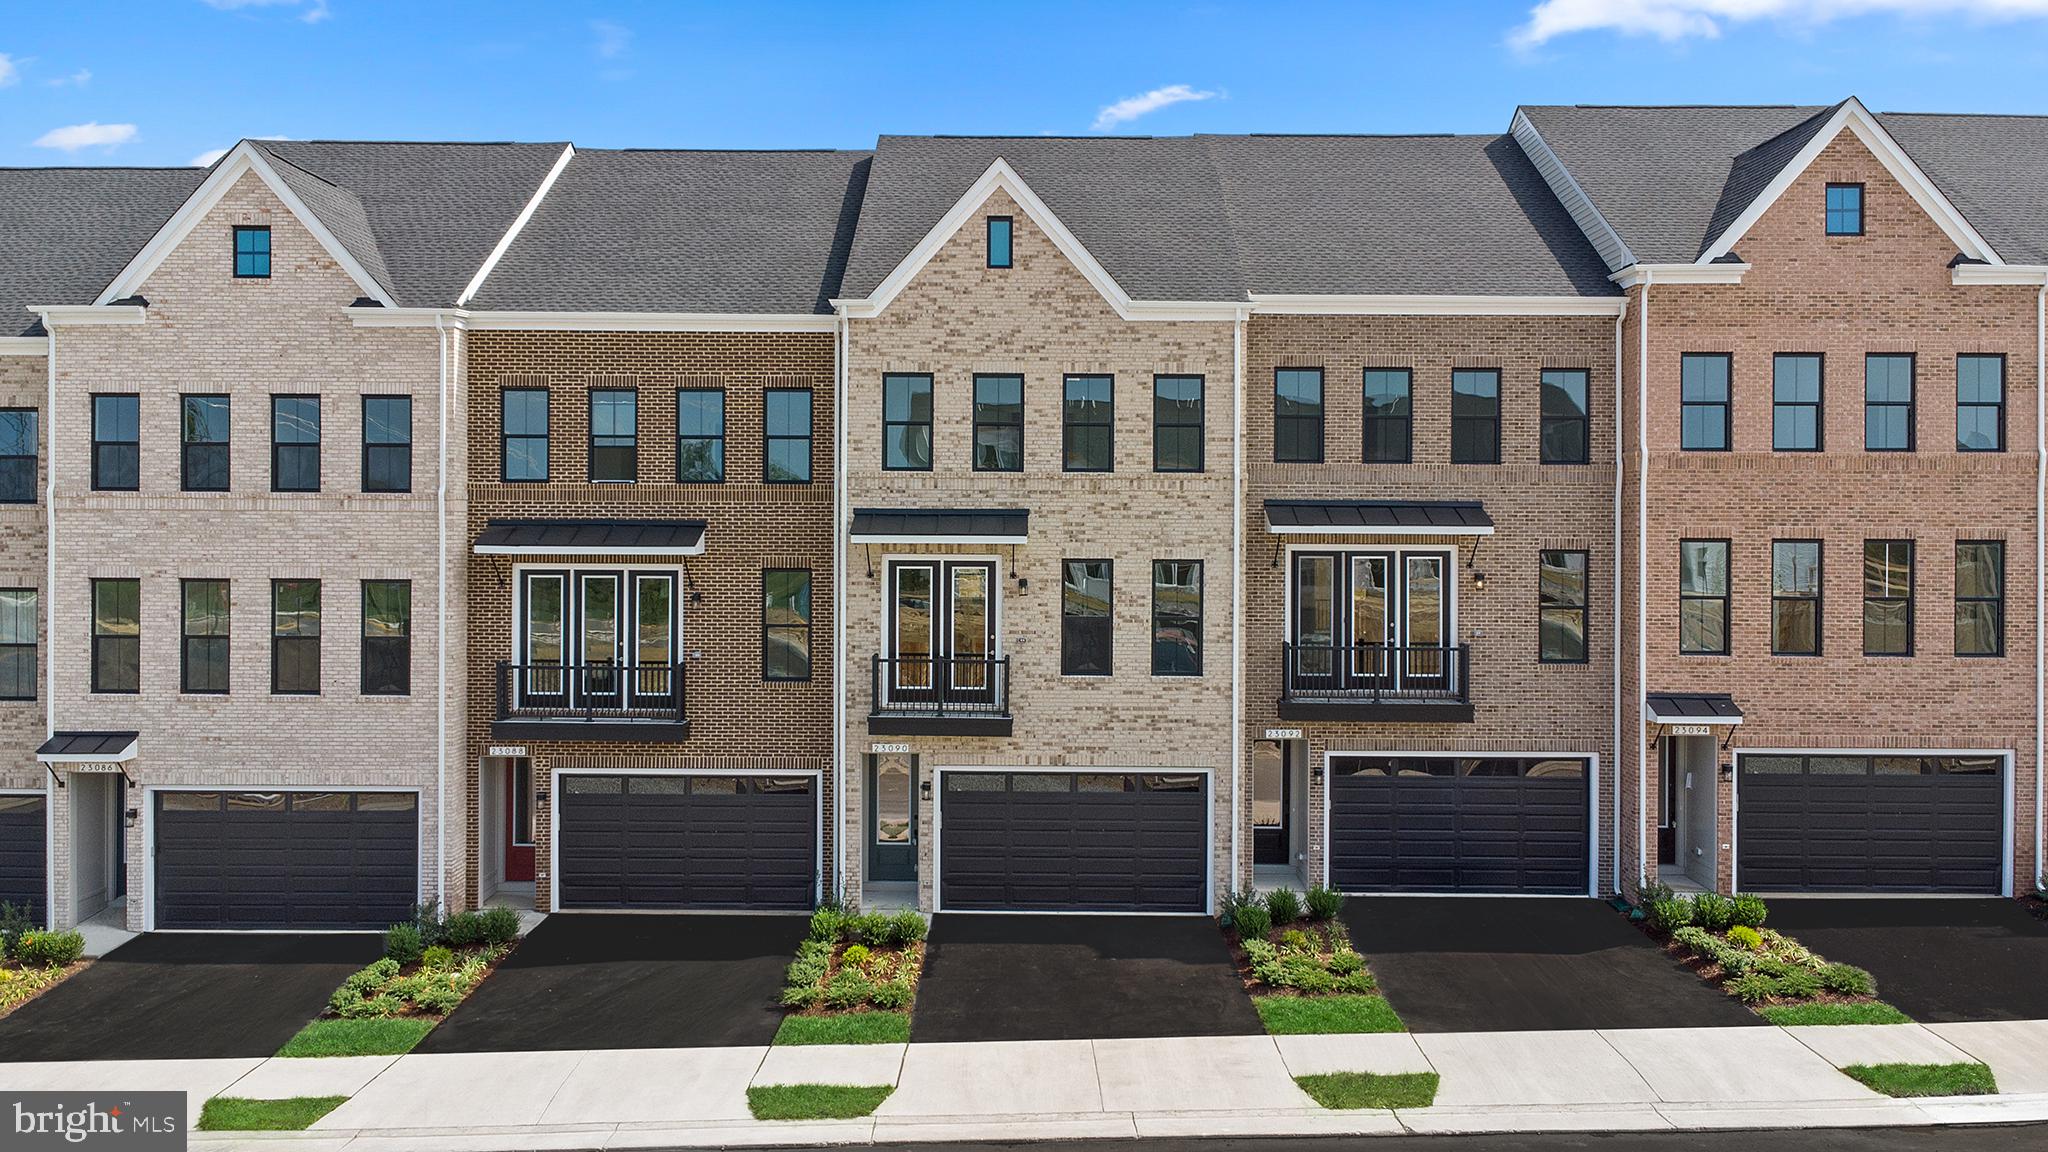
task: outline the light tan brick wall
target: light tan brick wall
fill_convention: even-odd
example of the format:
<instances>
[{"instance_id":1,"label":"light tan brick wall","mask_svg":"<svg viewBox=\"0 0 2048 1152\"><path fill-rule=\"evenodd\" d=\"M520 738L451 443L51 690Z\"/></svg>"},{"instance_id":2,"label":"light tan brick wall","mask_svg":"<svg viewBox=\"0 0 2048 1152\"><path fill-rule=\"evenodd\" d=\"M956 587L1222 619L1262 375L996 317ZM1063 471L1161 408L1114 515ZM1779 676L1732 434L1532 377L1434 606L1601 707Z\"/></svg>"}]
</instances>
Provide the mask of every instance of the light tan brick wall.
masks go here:
<instances>
[{"instance_id":1,"label":"light tan brick wall","mask_svg":"<svg viewBox=\"0 0 2048 1152\"><path fill-rule=\"evenodd\" d=\"M880 315L851 322L847 425L851 507L1028 507L1030 543L1016 548L910 549L848 546L846 898L857 902L864 875L864 757L873 741L911 744L925 782L941 767L1035 765L1197 769L1212 772L1216 890L1227 885L1231 702L1233 325L1227 322L1125 322L1009 196L998 191ZM1000 650L1010 657L1012 737L870 736L870 661L883 647L886 558L945 551L999 555ZM1167 558L1204 562L1203 676L1188 678L1153 677L1150 656L1151 562ZM1114 596L1113 675L1106 679L1060 676L1062 560L1112 559ZM1024 376L1024 471L979 474L970 469L973 375L1008 372ZM1205 473L1153 473L1153 375L1194 373L1205 377ZM882 375L920 371L934 377L934 469L928 473L882 470ZM1114 376L1114 473L1061 472L1063 381L1068 372ZM1014 268L986 268L981 216L1014 216ZM919 800L921 902L931 907L933 804Z\"/></svg>"},{"instance_id":2,"label":"light tan brick wall","mask_svg":"<svg viewBox=\"0 0 2048 1152\"><path fill-rule=\"evenodd\" d=\"M32 588L40 591L46 579L46 528L43 490L47 479L47 359L43 356L0 356L0 408L28 408L37 411L39 469L35 504L0 504L0 588ZM0 700L0 788L41 788L47 778L32 754L45 735L44 704L47 694L40 682L48 654L46 627L38 624L38 689L34 701Z\"/></svg>"}]
</instances>

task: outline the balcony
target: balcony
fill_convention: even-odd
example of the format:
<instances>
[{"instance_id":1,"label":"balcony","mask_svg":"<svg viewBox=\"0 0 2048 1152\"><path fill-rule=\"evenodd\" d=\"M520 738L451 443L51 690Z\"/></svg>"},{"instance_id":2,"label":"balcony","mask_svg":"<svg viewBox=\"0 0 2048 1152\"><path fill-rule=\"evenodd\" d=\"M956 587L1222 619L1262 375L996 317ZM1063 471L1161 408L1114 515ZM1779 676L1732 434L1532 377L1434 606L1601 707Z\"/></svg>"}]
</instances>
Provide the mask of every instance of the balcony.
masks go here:
<instances>
[{"instance_id":1,"label":"balcony","mask_svg":"<svg viewBox=\"0 0 2048 1152\"><path fill-rule=\"evenodd\" d=\"M1009 736L1014 725L1008 703L1009 657L887 657L876 654L872 663L870 733L874 735L948 735Z\"/></svg>"},{"instance_id":2,"label":"balcony","mask_svg":"<svg viewBox=\"0 0 2048 1152\"><path fill-rule=\"evenodd\" d=\"M496 688L497 711L492 728L493 739L522 739L667 742L685 739L689 727L685 710L684 671L682 664L624 665L606 662L582 664L527 664L501 662L497 665Z\"/></svg>"},{"instance_id":3,"label":"balcony","mask_svg":"<svg viewBox=\"0 0 2048 1152\"><path fill-rule=\"evenodd\" d=\"M1469 651L1467 646L1307 645L1283 643L1283 683L1278 715L1283 719L1382 722L1461 723L1474 719L1468 692Z\"/></svg>"}]
</instances>

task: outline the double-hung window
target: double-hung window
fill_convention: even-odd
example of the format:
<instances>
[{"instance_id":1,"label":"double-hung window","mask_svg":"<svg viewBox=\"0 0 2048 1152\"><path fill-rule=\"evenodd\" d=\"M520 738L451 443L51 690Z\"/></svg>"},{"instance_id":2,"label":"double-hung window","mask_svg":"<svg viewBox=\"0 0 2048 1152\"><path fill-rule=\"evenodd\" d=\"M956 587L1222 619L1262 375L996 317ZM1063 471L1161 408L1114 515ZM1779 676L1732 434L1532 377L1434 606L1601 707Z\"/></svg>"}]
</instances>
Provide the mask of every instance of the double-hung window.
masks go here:
<instances>
[{"instance_id":1,"label":"double-hung window","mask_svg":"<svg viewBox=\"0 0 2048 1152\"><path fill-rule=\"evenodd\" d=\"M547 388L507 388L501 393L502 461L502 479L507 482L545 482L549 477L550 393Z\"/></svg>"},{"instance_id":2,"label":"double-hung window","mask_svg":"<svg viewBox=\"0 0 2048 1152\"><path fill-rule=\"evenodd\" d=\"M1589 461L1589 372L1584 369L1545 369L1540 375L1540 441L1541 461L1546 464L1583 464Z\"/></svg>"},{"instance_id":3,"label":"double-hung window","mask_svg":"<svg viewBox=\"0 0 2048 1152\"><path fill-rule=\"evenodd\" d=\"M183 580L181 590L181 691L190 694L226 694L229 690L230 620L229 581L213 579Z\"/></svg>"},{"instance_id":4,"label":"double-hung window","mask_svg":"<svg viewBox=\"0 0 2048 1152\"><path fill-rule=\"evenodd\" d=\"M1451 459L1453 463L1474 464L1498 464L1501 459L1500 426L1500 372L1494 369L1459 369L1452 373Z\"/></svg>"},{"instance_id":5,"label":"double-hung window","mask_svg":"<svg viewBox=\"0 0 2048 1152\"><path fill-rule=\"evenodd\" d=\"M272 489L279 492L318 491L320 486L321 399L315 395L278 395L272 397Z\"/></svg>"},{"instance_id":6,"label":"double-hung window","mask_svg":"<svg viewBox=\"0 0 2048 1152\"><path fill-rule=\"evenodd\" d=\"M37 414L34 409L22 408L0 409L0 503L34 503L36 498L37 465L38 457Z\"/></svg>"},{"instance_id":7,"label":"double-hung window","mask_svg":"<svg viewBox=\"0 0 2048 1152\"><path fill-rule=\"evenodd\" d=\"M1281 368L1275 374L1274 439L1274 461L1286 463L1322 463L1324 453L1324 381L1322 368Z\"/></svg>"},{"instance_id":8,"label":"double-hung window","mask_svg":"<svg viewBox=\"0 0 2048 1152\"><path fill-rule=\"evenodd\" d=\"M1110 676L1112 671L1113 636L1112 561L1106 560L1070 560L1063 561L1061 653L1061 674L1071 676Z\"/></svg>"},{"instance_id":9,"label":"double-hung window","mask_svg":"<svg viewBox=\"0 0 2048 1152\"><path fill-rule=\"evenodd\" d=\"M1023 468L1024 408L1023 401L1023 377L1012 374L986 374L974 376L972 470L991 472L1021 472Z\"/></svg>"},{"instance_id":10,"label":"double-hung window","mask_svg":"<svg viewBox=\"0 0 2048 1152\"><path fill-rule=\"evenodd\" d=\"M1369 463L1408 463L1412 459L1412 370L1405 368L1366 368L1363 374L1363 461Z\"/></svg>"},{"instance_id":11,"label":"double-hung window","mask_svg":"<svg viewBox=\"0 0 2048 1152\"><path fill-rule=\"evenodd\" d=\"M677 482L682 483L722 483L725 477L725 393L721 388L680 389L677 394Z\"/></svg>"},{"instance_id":12,"label":"double-hung window","mask_svg":"<svg viewBox=\"0 0 2048 1152\"><path fill-rule=\"evenodd\" d=\"M1680 542L1679 607L1679 649L1682 654L1726 655L1729 650L1730 595L1729 590L1729 543L1725 540L1685 540Z\"/></svg>"},{"instance_id":13,"label":"double-hung window","mask_svg":"<svg viewBox=\"0 0 2048 1152\"><path fill-rule=\"evenodd\" d=\"M319 694L321 686L321 586L318 580L272 580L272 693L280 695Z\"/></svg>"},{"instance_id":14,"label":"double-hung window","mask_svg":"<svg viewBox=\"0 0 2048 1152\"><path fill-rule=\"evenodd\" d=\"M1063 381L1063 469L1072 472L1113 472L1113 428L1114 416L1113 377L1105 375L1067 375Z\"/></svg>"},{"instance_id":15,"label":"double-hung window","mask_svg":"<svg viewBox=\"0 0 2048 1152\"><path fill-rule=\"evenodd\" d=\"M762 623L763 631L763 679L773 681L807 681L811 675L811 597L812 573L803 569L768 569L763 572L764 593Z\"/></svg>"},{"instance_id":16,"label":"double-hung window","mask_svg":"<svg viewBox=\"0 0 2048 1152\"><path fill-rule=\"evenodd\" d=\"M1913 451L1915 439L1914 377L1916 372L1912 354L1872 354L1866 356L1866 451Z\"/></svg>"},{"instance_id":17,"label":"double-hung window","mask_svg":"<svg viewBox=\"0 0 2048 1152\"><path fill-rule=\"evenodd\" d=\"M887 470L930 471L933 466L933 378L927 374L887 374L883 381L883 467Z\"/></svg>"},{"instance_id":18,"label":"double-hung window","mask_svg":"<svg viewBox=\"0 0 2048 1152\"><path fill-rule=\"evenodd\" d=\"M1539 661L1546 663L1584 663L1588 661L1587 632L1589 599L1588 578L1588 552L1581 550L1543 550L1540 555L1539 619L1540 623Z\"/></svg>"},{"instance_id":19,"label":"double-hung window","mask_svg":"<svg viewBox=\"0 0 2048 1152\"><path fill-rule=\"evenodd\" d=\"M1999 452L2005 450L2005 397L2004 382L2005 356L1966 354L1957 357L1957 451L1962 452Z\"/></svg>"},{"instance_id":20,"label":"double-hung window","mask_svg":"<svg viewBox=\"0 0 2048 1152\"><path fill-rule=\"evenodd\" d=\"M1957 541L1955 548L1955 653L1960 656L1999 656L2004 654L2004 550L2002 541Z\"/></svg>"},{"instance_id":21,"label":"double-hung window","mask_svg":"<svg viewBox=\"0 0 2048 1152\"><path fill-rule=\"evenodd\" d=\"M1778 540L1772 544L1772 593L1771 650L1774 655L1819 656L1822 644L1823 554L1822 542L1817 540Z\"/></svg>"},{"instance_id":22,"label":"double-hung window","mask_svg":"<svg viewBox=\"0 0 2048 1152\"><path fill-rule=\"evenodd\" d=\"M365 396L363 400L363 458L362 491L368 492L406 493L412 489L412 449L413 445L412 398L408 396Z\"/></svg>"},{"instance_id":23,"label":"double-hung window","mask_svg":"<svg viewBox=\"0 0 2048 1152\"><path fill-rule=\"evenodd\" d=\"M181 398L182 489L186 491L227 491L230 485L230 399L224 395L186 395Z\"/></svg>"},{"instance_id":24,"label":"double-hung window","mask_svg":"<svg viewBox=\"0 0 2048 1152\"><path fill-rule=\"evenodd\" d=\"M139 579L97 579L91 581L92 613L92 661L91 692L133 694L139 692L140 660Z\"/></svg>"},{"instance_id":25,"label":"double-hung window","mask_svg":"<svg viewBox=\"0 0 2048 1152\"><path fill-rule=\"evenodd\" d=\"M767 483L810 483L812 476L812 392L808 389L770 389L765 392L765 413L764 478Z\"/></svg>"},{"instance_id":26,"label":"double-hung window","mask_svg":"<svg viewBox=\"0 0 2048 1152\"><path fill-rule=\"evenodd\" d=\"M1913 543L1908 540L1869 540L1864 543L1863 650L1865 655L1904 656L1913 654Z\"/></svg>"},{"instance_id":27,"label":"double-hung window","mask_svg":"<svg viewBox=\"0 0 2048 1152\"><path fill-rule=\"evenodd\" d=\"M37 693L38 594L34 588L0 588L0 700L32 700Z\"/></svg>"},{"instance_id":28,"label":"double-hung window","mask_svg":"<svg viewBox=\"0 0 2048 1152\"><path fill-rule=\"evenodd\" d=\"M1198 676L1202 674L1203 567L1201 560L1173 560L1153 562L1152 630L1152 673L1157 676Z\"/></svg>"},{"instance_id":29,"label":"double-hung window","mask_svg":"<svg viewBox=\"0 0 2048 1152\"><path fill-rule=\"evenodd\" d=\"M361 694L409 696L411 659L411 583L405 580L373 580L362 583Z\"/></svg>"},{"instance_id":30,"label":"double-hung window","mask_svg":"<svg viewBox=\"0 0 2048 1152\"><path fill-rule=\"evenodd\" d=\"M1680 446L1683 450L1712 451L1729 451L1731 435L1730 397L1732 355L1723 353L1689 353L1682 355L1680 368L1681 408Z\"/></svg>"},{"instance_id":31,"label":"double-hung window","mask_svg":"<svg viewBox=\"0 0 2048 1152\"><path fill-rule=\"evenodd\" d=\"M1818 354L1776 354L1773 361L1773 450L1784 452L1811 452L1822 450L1823 358Z\"/></svg>"},{"instance_id":32,"label":"double-hung window","mask_svg":"<svg viewBox=\"0 0 2048 1152\"><path fill-rule=\"evenodd\" d=\"M233 231L234 278L268 278L271 273L271 229L267 226L236 226Z\"/></svg>"},{"instance_id":33,"label":"double-hung window","mask_svg":"<svg viewBox=\"0 0 2048 1152\"><path fill-rule=\"evenodd\" d=\"M1202 472L1205 466L1204 433L1204 378L1200 376L1160 375L1154 378L1154 470L1158 472Z\"/></svg>"},{"instance_id":34,"label":"double-hung window","mask_svg":"<svg viewBox=\"0 0 2048 1152\"><path fill-rule=\"evenodd\" d=\"M588 476L591 482L630 483L637 479L637 391L632 389L594 389L589 393L590 425Z\"/></svg>"},{"instance_id":35,"label":"double-hung window","mask_svg":"<svg viewBox=\"0 0 2048 1152\"><path fill-rule=\"evenodd\" d=\"M139 395L128 393L92 396L92 487L96 490L135 490L139 488Z\"/></svg>"}]
</instances>

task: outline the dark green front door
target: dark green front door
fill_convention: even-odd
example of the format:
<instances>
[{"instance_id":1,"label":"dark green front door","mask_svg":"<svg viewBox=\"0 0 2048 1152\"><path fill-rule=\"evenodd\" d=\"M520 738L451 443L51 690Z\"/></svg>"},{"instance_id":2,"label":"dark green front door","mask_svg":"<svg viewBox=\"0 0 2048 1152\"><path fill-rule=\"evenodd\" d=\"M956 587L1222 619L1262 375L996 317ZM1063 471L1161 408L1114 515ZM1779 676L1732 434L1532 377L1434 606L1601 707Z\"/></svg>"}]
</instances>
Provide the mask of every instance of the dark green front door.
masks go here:
<instances>
[{"instance_id":1,"label":"dark green front door","mask_svg":"<svg viewBox=\"0 0 2048 1152\"><path fill-rule=\"evenodd\" d=\"M874 881L914 881L917 876L917 768L915 756L891 753L868 756L866 833L869 845L868 879Z\"/></svg>"}]
</instances>

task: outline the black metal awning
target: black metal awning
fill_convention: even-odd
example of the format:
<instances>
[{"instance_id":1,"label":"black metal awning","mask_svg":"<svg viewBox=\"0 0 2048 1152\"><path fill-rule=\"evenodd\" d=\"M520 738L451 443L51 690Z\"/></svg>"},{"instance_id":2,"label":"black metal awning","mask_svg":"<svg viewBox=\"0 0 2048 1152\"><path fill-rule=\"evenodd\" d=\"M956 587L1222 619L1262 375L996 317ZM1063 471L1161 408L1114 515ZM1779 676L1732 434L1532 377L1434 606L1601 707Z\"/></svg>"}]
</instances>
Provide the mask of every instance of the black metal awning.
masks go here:
<instances>
[{"instance_id":1,"label":"black metal awning","mask_svg":"<svg viewBox=\"0 0 2048 1152\"><path fill-rule=\"evenodd\" d=\"M704 553L705 520L575 519L492 519L474 541L474 553L545 556L692 556Z\"/></svg>"},{"instance_id":2,"label":"black metal awning","mask_svg":"<svg viewBox=\"0 0 2048 1152\"><path fill-rule=\"evenodd\" d=\"M1743 713L1730 694L1722 693L1652 692L1646 696L1649 721L1661 724L1700 724L1739 725L1743 719Z\"/></svg>"},{"instance_id":3,"label":"black metal awning","mask_svg":"<svg viewBox=\"0 0 2048 1152\"><path fill-rule=\"evenodd\" d=\"M854 508L850 539L855 544L975 544L1020 545L1028 541L1028 509L890 509Z\"/></svg>"},{"instance_id":4,"label":"black metal awning","mask_svg":"<svg viewBox=\"0 0 2048 1152\"><path fill-rule=\"evenodd\" d=\"M1275 534L1390 535L1450 535L1467 536L1492 535L1494 524L1479 501L1329 500L1266 500L1264 505L1269 531Z\"/></svg>"},{"instance_id":5,"label":"black metal awning","mask_svg":"<svg viewBox=\"0 0 2048 1152\"><path fill-rule=\"evenodd\" d=\"M38 761L47 764L117 764L133 759L137 752L139 733L134 731L58 731L38 747L35 754Z\"/></svg>"}]
</instances>

